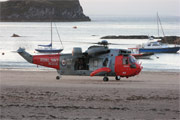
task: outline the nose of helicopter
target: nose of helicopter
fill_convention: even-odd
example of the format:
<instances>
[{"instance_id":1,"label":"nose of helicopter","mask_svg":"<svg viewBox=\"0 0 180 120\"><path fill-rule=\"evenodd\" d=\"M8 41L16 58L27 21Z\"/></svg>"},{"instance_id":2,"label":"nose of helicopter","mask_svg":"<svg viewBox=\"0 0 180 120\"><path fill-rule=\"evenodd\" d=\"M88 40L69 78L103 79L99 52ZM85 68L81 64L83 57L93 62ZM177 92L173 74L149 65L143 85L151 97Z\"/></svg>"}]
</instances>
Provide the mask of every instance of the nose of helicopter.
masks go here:
<instances>
[{"instance_id":1,"label":"nose of helicopter","mask_svg":"<svg viewBox=\"0 0 180 120\"><path fill-rule=\"evenodd\" d=\"M144 67L140 65L142 64L137 64L136 67L137 65L136 75L138 75L141 71L143 68Z\"/></svg>"}]
</instances>

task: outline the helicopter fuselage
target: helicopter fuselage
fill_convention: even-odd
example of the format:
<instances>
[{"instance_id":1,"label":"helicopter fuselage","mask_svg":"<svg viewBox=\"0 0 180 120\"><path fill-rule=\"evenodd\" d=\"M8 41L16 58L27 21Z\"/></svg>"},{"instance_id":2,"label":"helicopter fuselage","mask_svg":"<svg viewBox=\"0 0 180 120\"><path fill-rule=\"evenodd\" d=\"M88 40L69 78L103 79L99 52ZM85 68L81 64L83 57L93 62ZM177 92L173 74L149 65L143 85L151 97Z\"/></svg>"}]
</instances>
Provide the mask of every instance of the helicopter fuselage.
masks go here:
<instances>
[{"instance_id":1,"label":"helicopter fuselage","mask_svg":"<svg viewBox=\"0 0 180 120\"><path fill-rule=\"evenodd\" d=\"M118 49L110 49L110 52L105 54L100 55L91 57L86 57L85 55L73 56L71 55L73 54L64 54L60 55L60 68L61 69L57 70L59 74L64 75L85 75L89 76L92 72L100 68L108 68L111 70L108 74L108 76L113 76L130 77L136 75L140 72L142 68L140 66L135 60L132 56L128 55L129 56L118 55L119 51ZM105 72L100 72L97 74L95 75L103 76L107 73L104 71ZM132 59L135 61L133 62L129 61Z\"/></svg>"}]
</instances>

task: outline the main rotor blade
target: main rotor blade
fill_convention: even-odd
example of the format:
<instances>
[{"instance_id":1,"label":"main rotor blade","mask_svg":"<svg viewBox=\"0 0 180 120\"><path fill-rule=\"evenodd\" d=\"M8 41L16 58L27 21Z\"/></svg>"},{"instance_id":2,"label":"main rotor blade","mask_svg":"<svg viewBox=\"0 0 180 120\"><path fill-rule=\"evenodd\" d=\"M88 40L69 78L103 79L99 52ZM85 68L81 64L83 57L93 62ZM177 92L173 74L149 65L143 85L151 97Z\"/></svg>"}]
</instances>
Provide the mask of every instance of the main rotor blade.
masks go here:
<instances>
[{"instance_id":1,"label":"main rotor blade","mask_svg":"<svg viewBox=\"0 0 180 120\"><path fill-rule=\"evenodd\" d=\"M123 44L113 43L109 43L109 45L136 45L134 44Z\"/></svg>"}]
</instances>

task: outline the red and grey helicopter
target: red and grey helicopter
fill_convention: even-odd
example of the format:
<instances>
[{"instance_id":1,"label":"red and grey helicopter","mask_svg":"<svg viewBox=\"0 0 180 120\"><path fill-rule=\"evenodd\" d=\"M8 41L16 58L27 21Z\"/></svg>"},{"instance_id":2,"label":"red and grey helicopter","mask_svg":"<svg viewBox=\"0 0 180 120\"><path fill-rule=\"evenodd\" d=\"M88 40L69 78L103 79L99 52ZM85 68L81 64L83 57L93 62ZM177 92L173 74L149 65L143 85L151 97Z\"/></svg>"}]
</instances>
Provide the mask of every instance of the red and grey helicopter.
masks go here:
<instances>
[{"instance_id":1,"label":"red and grey helicopter","mask_svg":"<svg viewBox=\"0 0 180 120\"><path fill-rule=\"evenodd\" d=\"M141 64L138 63L134 57L130 55L131 53L130 51L123 49L110 49L107 47L113 43L109 43L105 40L102 41L95 44L99 44L91 46L84 52L81 51L83 50L79 47L74 47L72 53L68 54L64 54L60 53L60 54L39 55L32 55L26 52L24 48L19 48L17 51L22 57L30 63L39 65L56 69L59 74L60 75L73 75L94 76L104 76L103 80L108 82L108 76L115 76L115 80L120 80L121 77L131 77L137 75L141 72L142 68ZM60 79L60 76L58 76L57 75L56 79Z\"/></svg>"}]
</instances>

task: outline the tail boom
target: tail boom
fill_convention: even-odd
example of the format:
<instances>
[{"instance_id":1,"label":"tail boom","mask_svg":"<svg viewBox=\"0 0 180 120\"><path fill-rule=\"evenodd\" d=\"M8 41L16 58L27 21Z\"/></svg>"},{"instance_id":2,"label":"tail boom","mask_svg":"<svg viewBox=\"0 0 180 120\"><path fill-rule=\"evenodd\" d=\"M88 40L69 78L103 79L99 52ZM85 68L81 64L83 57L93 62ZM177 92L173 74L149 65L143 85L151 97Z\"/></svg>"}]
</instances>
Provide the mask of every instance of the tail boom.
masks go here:
<instances>
[{"instance_id":1,"label":"tail boom","mask_svg":"<svg viewBox=\"0 0 180 120\"><path fill-rule=\"evenodd\" d=\"M55 54L53 55L37 55L33 56L33 64L35 64L47 67L53 68L59 70L60 68L59 60L60 62L59 58L60 60L60 54Z\"/></svg>"},{"instance_id":2,"label":"tail boom","mask_svg":"<svg viewBox=\"0 0 180 120\"><path fill-rule=\"evenodd\" d=\"M30 63L39 65L52 68L59 70L60 70L60 54L44 55L32 55L26 52L25 49L21 48L20 47L17 51L24 59Z\"/></svg>"}]
</instances>

